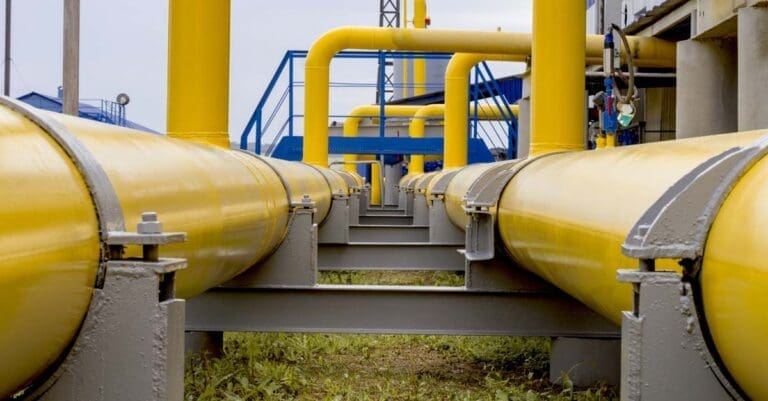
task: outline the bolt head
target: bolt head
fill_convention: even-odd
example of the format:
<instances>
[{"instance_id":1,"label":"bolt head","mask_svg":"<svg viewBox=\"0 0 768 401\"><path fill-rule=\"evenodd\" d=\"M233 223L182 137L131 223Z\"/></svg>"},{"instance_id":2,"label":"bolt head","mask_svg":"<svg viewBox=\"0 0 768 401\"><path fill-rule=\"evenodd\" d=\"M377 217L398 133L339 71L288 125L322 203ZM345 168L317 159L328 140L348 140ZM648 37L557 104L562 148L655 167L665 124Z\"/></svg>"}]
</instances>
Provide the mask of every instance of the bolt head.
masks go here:
<instances>
[{"instance_id":1,"label":"bolt head","mask_svg":"<svg viewBox=\"0 0 768 401\"><path fill-rule=\"evenodd\" d=\"M158 234L162 233L163 228L162 223L158 221L157 213L153 212L146 212L142 214L142 221L137 224L137 233L142 234Z\"/></svg>"}]
</instances>

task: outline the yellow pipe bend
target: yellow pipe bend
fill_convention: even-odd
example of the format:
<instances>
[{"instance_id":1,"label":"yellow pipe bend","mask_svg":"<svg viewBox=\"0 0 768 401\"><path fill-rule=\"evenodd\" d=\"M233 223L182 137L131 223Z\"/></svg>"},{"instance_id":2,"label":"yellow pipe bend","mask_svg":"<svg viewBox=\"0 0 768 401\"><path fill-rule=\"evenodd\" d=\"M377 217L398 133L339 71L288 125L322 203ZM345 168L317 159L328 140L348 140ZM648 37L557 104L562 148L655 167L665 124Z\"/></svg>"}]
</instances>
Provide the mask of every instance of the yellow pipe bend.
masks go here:
<instances>
[{"instance_id":1,"label":"yellow pipe bend","mask_svg":"<svg viewBox=\"0 0 768 401\"><path fill-rule=\"evenodd\" d=\"M443 118L448 119L446 114L447 104L434 104L430 105L422 106L414 116L409 125L409 136L413 138L423 138L425 135L426 121L430 119ZM495 105L481 104L477 109L477 115L480 120L500 120L504 119L504 111ZM420 174L424 173L424 155L412 155L409 165L409 174ZM517 118L519 111L519 105L510 105L510 109L513 115ZM446 137L444 140L447 144L447 124L446 127ZM444 158L447 158L447 153L444 153ZM470 113L475 114L474 108Z\"/></svg>"},{"instance_id":2,"label":"yellow pipe bend","mask_svg":"<svg viewBox=\"0 0 768 401\"><path fill-rule=\"evenodd\" d=\"M345 119L343 126L343 137L357 137L359 132L359 124L363 118L376 118L380 117L381 109L381 105L362 105L354 108ZM402 105L384 105L384 117L411 117L423 106ZM379 165L373 165L371 176L371 198L370 203L376 205L381 204L380 171ZM358 155L346 154L342 156L345 162L353 162L358 160ZM344 169L351 172L356 171L356 165L351 163L344 165Z\"/></svg>"},{"instance_id":3,"label":"yellow pipe bend","mask_svg":"<svg viewBox=\"0 0 768 401\"><path fill-rule=\"evenodd\" d=\"M467 107L469 100L470 72L474 66L483 61L499 61L524 62L528 54L492 54L456 53L451 58L446 68L445 79L445 130L444 153L445 157L444 164L445 168L455 168L467 165L468 149L468 124L469 115Z\"/></svg>"},{"instance_id":4,"label":"yellow pipe bend","mask_svg":"<svg viewBox=\"0 0 768 401\"><path fill-rule=\"evenodd\" d=\"M381 115L381 105L362 105L356 107L350 111L343 124L343 137L357 137L359 133L359 125L362 120L366 118L379 118ZM400 105L384 105L384 117L411 117L423 106ZM358 161L357 155L351 154L345 154L342 159L346 162ZM357 171L357 165L349 163L344 165L344 171L353 172Z\"/></svg>"},{"instance_id":5,"label":"yellow pipe bend","mask_svg":"<svg viewBox=\"0 0 768 401\"><path fill-rule=\"evenodd\" d=\"M305 64L305 131L303 139L304 158L305 162L324 167L328 167L329 69L331 60L336 53L345 49L401 50L422 51L527 55L531 54L531 35L526 33L486 32L447 30L408 29L361 27L341 27L329 31L316 40L309 51ZM671 67L675 65L676 49L674 43L652 38L633 38L632 42L637 47L632 49L636 66L652 66ZM601 36L597 35L595 39L587 41L587 57L602 57L603 49Z\"/></svg>"}]
</instances>

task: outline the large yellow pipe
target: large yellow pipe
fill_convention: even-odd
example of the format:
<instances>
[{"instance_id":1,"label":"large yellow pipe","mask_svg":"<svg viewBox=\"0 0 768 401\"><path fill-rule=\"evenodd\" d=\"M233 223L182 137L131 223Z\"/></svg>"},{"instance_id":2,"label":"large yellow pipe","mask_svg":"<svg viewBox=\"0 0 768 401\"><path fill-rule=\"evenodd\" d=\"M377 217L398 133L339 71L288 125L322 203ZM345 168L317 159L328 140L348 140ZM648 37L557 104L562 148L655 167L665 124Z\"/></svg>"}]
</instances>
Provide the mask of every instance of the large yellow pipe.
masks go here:
<instances>
[{"instance_id":1,"label":"large yellow pipe","mask_svg":"<svg viewBox=\"0 0 768 401\"><path fill-rule=\"evenodd\" d=\"M58 358L75 334L88 307L100 253L98 227L92 201L80 172L46 132L22 116L5 108L0 108L0 123L3 133L0 137L0 186L5 189L0 197L0 210L6 211L0 229L0 312L3 317L0 333L0 360L13 362L0 364L0 397L7 396L27 384ZM118 197L128 229L134 230L142 212L157 211L166 231L187 231L189 241L162 248L163 256L186 257L189 267L177 274L177 290L180 297L189 297L227 280L261 260L279 244L285 234L288 217L288 196L278 175L258 158L242 153L168 138L51 113L48 117L58 119L93 155L106 173Z\"/></svg>"},{"instance_id":2,"label":"large yellow pipe","mask_svg":"<svg viewBox=\"0 0 768 401\"><path fill-rule=\"evenodd\" d=\"M588 153L574 152L546 156L524 167L505 188L498 207L498 226L502 241L514 260L522 266L550 282L616 323L621 321L621 311L632 310L632 286L616 281L616 269L633 267L637 263L622 255L621 246L629 231L645 211L677 180L707 159L732 147L750 144L768 132L761 131L617 148ZM768 222L768 162L764 160L751 168L726 200L711 229L702 268L703 299L706 319L718 351L730 373L753 399L768 399L768 390L763 375L768 366L768 349L763 344L768 335L768 319L764 318L768 300L765 284L768 280L768 271L762 262L768 258L768 236L764 236ZM658 269L676 269L677 265L670 260L659 264Z\"/></svg>"},{"instance_id":3,"label":"large yellow pipe","mask_svg":"<svg viewBox=\"0 0 768 401\"><path fill-rule=\"evenodd\" d=\"M167 107L167 131L169 136L217 146L230 149L228 128L230 1L190 0L169 0L168 98Z\"/></svg>"},{"instance_id":4,"label":"large yellow pipe","mask_svg":"<svg viewBox=\"0 0 768 401\"><path fill-rule=\"evenodd\" d=\"M404 29L358 27L341 27L327 32L314 43L310 50L305 63L305 129L303 141L304 161L315 165L328 166L329 68L331 60L337 52L346 49L407 50L417 51L458 52L494 54L516 54L527 55L531 54L531 34L522 33L460 31L448 30ZM674 66L676 50L674 44L653 38L630 38L630 47L635 57L635 66L658 66L667 67ZM601 57L603 49L602 36L593 34L587 41L587 54L591 57Z\"/></svg>"},{"instance_id":5,"label":"large yellow pipe","mask_svg":"<svg viewBox=\"0 0 768 401\"><path fill-rule=\"evenodd\" d=\"M414 66L414 75L413 79L414 85L414 95L419 96L426 93L427 74L426 67L426 60L423 58L417 58L413 60ZM415 29L426 29L427 9L426 0L414 0L414 11L413 24Z\"/></svg>"},{"instance_id":6,"label":"large yellow pipe","mask_svg":"<svg viewBox=\"0 0 768 401\"><path fill-rule=\"evenodd\" d=\"M533 32L531 82L531 137L529 154L535 156L544 153L585 149L585 123L584 116L585 92L585 80L584 71L586 42L584 34L586 30L586 3L582 1L567 1L533 0Z\"/></svg>"},{"instance_id":7,"label":"large yellow pipe","mask_svg":"<svg viewBox=\"0 0 768 401\"><path fill-rule=\"evenodd\" d=\"M425 135L425 124L428 119L443 118L448 119L447 109L448 111L448 104L433 104L421 107L409 124L409 136L415 138L423 138ZM478 118L482 120L500 120L504 119L504 112L495 105L481 104L477 111ZM420 174L424 173L424 155L412 155L409 165L409 174ZM511 105L510 110L514 116L518 116L519 108L517 105ZM446 132L444 141L448 142L447 125L446 123ZM447 160L447 151L443 156ZM466 110L466 103L463 108ZM475 114L474 110L470 113Z\"/></svg>"}]
</instances>

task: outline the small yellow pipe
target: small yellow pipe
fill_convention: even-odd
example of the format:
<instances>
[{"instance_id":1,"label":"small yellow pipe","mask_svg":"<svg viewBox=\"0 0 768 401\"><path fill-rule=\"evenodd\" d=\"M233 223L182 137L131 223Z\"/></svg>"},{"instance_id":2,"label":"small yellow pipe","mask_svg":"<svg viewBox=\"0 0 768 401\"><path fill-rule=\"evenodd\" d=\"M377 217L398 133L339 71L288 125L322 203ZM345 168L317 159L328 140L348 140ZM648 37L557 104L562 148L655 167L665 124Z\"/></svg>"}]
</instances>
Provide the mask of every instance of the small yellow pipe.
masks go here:
<instances>
[{"instance_id":1,"label":"small yellow pipe","mask_svg":"<svg viewBox=\"0 0 768 401\"><path fill-rule=\"evenodd\" d=\"M343 137L358 137L359 125L362 120L366 118L379 118L381 111L381 105L362 105L354 108L345 119L343 126ZM423 106L398 105L384 105L384 117L411 117ZM352 162L358 160L357 155L351 154L345 154L342 159L346 162ZM357 171L355 164L344 164L344 171L353 172Z\"/></svg>"},{"instance_id":2,"label":"small yellow pipe","mask_svg":"<svg viewBox=\"0 0 768 401\"><path fill-rule=\"evenodd\" d=\"M434 104L421 107L409 124L409 136L413 138L423 138L425 135L425 124L428 119L443 118L447 119L447 104ZM504 119L504 112L495 105L481 104L477 111L478 118L482 120L500 120ZM424 172L424 155L412 155L409 165L409 174L420 174ZM510 109L516 118L519 112L519 107L516 105L510 105ZM475 114L473 109L472 115Z\"/></svg>"},{"instance_id":3,"label":"small yellow pipe","mask_svg":"<svg viewBox=\"0 0 768 401\"><path fill-rule=\"evenodd\" d=\"M381 109L381 105L363 105L354 108L345 120L343 126L343 137L357 137L361 120L365 118L376 118L380 117ZM411 117L423 106L400 105L384 105L384 117ZM372 169L371 186L371 204L380 204L381 190L379 177L375 174L380 174L378 165ZM346 162L353 162L359 159L355 154L345 154L342 159ZM350 163L343 166L344 170L350 172L356 172L356 164Z\"/></svg>"},{"instance_id":4,"label":"small yellow pipe","mask_svg":"<svg viewBox=\"0 0 768 401\"><path fill-rule=\"evenodd\" d=\"M328 162L329 74L330 62L336 53L345 49L362 49L475 53L525 55L531 54L531 35L525 33L460 31L452 30L403 29L360 27L340 27L327 32L314 43L309 52L305 64L305 130L303 140L304 162L326 167ZM630 38L630 45L637 66L673 67L675 63L676 47L673 43L653 38ZM587 42L587 54L591 57L603 57L602 35L593 35Z\"/></svg>"},{"instance_id":5,"label":"small yellow pipe","mask_svg":"<svg viewBox=\"0 0 768 401\"><path fill-rule=\"evenodd\" d=\"M414 96L422 95L426 93L426 60L423 58L416 58L414 61ZM426 0L414 0L414 17L413 24L415 29L426 29L427 9Z\"/></svg>"},{"instance_id":6,"label":"small yellow pipe","mask_svg":"<svg viewBox=\"0 0 768 401\"><path fill-rule=\"evenodd\" d=\"M533 0L533 33L531 79L531 138L529 155L533 156L553 152L575 150L585 149L585 123L584 119L585 77L586 21L583 17L586 12L586 3L582 1L567 1Z\"/></svg>"},{"instance_id":7,"label":"small yellow pipe","mask_svg":"<svg viewBox=\"0 0 768 401\"><path fill-rule=\"evenodd\" d=\"M382 180L380 164L378 163L372 163L371 166L371 175L370 198L369 203L372 205L382 205L382 199L381 182Z\"/></svg>"},{"instance_id":8,"label":"small yellow pipe","mask_svg":"<svg viewBox=\"0 0 768 401\"><path fill-rule=\"evenodd\" d=\"M169 8L167 133L171 137L217 146L227 149L231 148L228 130L230 6L230 0L213 1L207 0L169 0Z\"/></svg>"}]
</instances>

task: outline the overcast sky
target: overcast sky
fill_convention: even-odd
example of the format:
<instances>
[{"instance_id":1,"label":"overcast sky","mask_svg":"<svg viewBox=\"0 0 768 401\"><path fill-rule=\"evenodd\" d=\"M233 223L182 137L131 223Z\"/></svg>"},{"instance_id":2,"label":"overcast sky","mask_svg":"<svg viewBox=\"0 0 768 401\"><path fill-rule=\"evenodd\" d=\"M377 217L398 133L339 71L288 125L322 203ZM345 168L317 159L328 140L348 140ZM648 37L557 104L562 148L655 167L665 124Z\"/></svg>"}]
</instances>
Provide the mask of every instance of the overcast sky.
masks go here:
<instances>
[{"instance_id":1,"label":"overcast sky","mask_svg":"<svg viewBox=\"0 0 768 401\"><path fill-rule=\"evenodd\" d=\"M126 111L128 118L162 132L165 128L167 43L167 0L81 0L81 98L113 99L120 92L127 92L132 100ZM232 0L230 100L230 131L233 138L238 137L285 51L289 49L308 49L316 37L331 28L347 25L378 25L378 0L269 1L257 0ZM12 95L18 96L33 90L55 96L57 87L61 84L62 0L13 0ZM433 0L428 3L433 28L444 29L501 30L513 32L529 32L531 25L531 0ZM375 81L375 65L342 66L334 67L332 79ZM374 94L357 92L346 95L332 95L334 101L331 113L341 114L352 106L373 100ZM495 65L494 70L500 75L521 71L520 65ZM5 12L0 6L0 16Z\"/></svg>"}]
</instances>

